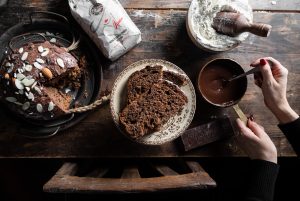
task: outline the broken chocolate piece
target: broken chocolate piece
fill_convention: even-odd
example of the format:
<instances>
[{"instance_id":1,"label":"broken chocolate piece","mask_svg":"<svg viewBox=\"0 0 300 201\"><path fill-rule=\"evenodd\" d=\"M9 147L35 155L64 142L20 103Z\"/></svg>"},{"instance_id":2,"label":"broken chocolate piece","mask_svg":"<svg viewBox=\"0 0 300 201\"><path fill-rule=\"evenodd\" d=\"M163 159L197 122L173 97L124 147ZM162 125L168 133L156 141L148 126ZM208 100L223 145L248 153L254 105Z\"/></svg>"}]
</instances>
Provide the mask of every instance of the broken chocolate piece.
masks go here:
<instances>
[{"instance_id":1,"label":"broken chocolate piece","mask_svg":"<svg viewBox=\"0 0 300 201\"><path fill-rule=\"evenodd\" d=\"M227 118L221 118L210 122L205 124L200 125L196 127L189 129L182 134L181 139L183 143L185 151L189 151L190 150L207 144L227 138L228 138L234 135L234 131L230 121L229 118L225 117Z\"/></svg>"}]
</instances>

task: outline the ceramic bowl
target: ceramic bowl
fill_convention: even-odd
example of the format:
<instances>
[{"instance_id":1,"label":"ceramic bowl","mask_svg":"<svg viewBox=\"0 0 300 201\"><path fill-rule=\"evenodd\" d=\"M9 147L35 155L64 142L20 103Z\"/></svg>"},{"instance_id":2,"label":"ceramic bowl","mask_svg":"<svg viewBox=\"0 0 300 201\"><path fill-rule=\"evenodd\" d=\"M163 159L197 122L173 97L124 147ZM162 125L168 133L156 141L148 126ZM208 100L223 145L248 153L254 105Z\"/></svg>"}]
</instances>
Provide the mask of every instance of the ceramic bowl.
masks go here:
<instances>
[{"instance_id":1,"label":"ceramic bowl","mask_svg":"<svg viewBox=\"0 0 300 201\"><path fill-rule=\"evenodd\" d=\"M234 105L238 103L244 95L246 91L247 87L247 78L246 76L230 82L225 82L230 78L234 77L241 74L245 72L239 63L231 59L227 58L219 58L210 61L203 66L198 76L197 87L199 92L206 101L215 106L220 107L229 107Z\"/></svg>"},{"instance_id":2,"label":"ceramic bowl","mask_svg":"<svg viewBox=\"0 0 300 201\"><path fill-rule=\"evenodd\" d=\"M188 12L186 20L186 26L187 32L190 38L195 45L199 48L205 51L215 53L227 51L232 49L236 47L244 41L248 36L248 32L245 32L235 37L231 37L226 35L221 34L217 34L215 30L211 27L214 16L220 11L224 11L237 12L243 13L250 22L254 21L253 20L253 16L252 9L247 0L237 0L232 2L228 5L227 1L221 0L205 1L207 0L192 0ZM209 14L204 15L205 12Z\"/></svg>"}]
</instances>

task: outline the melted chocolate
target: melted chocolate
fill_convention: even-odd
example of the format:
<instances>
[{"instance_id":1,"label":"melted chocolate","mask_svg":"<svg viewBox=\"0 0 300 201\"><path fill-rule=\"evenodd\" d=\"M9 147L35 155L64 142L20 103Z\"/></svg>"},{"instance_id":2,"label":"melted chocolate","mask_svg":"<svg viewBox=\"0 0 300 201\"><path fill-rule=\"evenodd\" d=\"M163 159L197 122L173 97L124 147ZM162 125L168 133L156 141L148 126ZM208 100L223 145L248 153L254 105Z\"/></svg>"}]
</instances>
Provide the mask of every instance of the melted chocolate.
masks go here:
<instances>
[{"instance_id":1,"label":"melted chocolate","mask_svg":"<svg viewBox=\"0 0 300 201\"><path fill-rule=\"evenodd\" d=\"M246 91L247 81L246 77L242 78L229 82L224 81L242 73L243 73L242 69L238 65L232 61L226 63L224 62L229 60L221 60L223 62L215 61L211 63L202 70L200 77L199 87L203 96L209 101L214 104L225 106L229 106L234 104L236 102L241 99L245 92Z\"/></svg>"}]
</instances>

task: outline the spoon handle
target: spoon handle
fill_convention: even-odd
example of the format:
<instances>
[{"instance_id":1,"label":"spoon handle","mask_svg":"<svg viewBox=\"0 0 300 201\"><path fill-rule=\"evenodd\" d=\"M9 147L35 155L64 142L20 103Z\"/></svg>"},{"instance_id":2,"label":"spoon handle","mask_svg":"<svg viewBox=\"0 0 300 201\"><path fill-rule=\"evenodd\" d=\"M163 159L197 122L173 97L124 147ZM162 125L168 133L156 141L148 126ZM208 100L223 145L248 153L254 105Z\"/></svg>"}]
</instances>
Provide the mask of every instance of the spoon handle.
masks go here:
<instances>
[{"instance_id":1,"label":"spoon handle","mask_svg":"<svg viewBox=\"0 0 300 201\"><path fill-rule=\"evenodd\" d=\"M244 73L230 79L227 81L232 81L240 78L246 76L250 74L252 74L256 72L259 72L260 71L259 67L254 67L256 68L253 68L250 70Z\"/></svg>"}]
</instances>

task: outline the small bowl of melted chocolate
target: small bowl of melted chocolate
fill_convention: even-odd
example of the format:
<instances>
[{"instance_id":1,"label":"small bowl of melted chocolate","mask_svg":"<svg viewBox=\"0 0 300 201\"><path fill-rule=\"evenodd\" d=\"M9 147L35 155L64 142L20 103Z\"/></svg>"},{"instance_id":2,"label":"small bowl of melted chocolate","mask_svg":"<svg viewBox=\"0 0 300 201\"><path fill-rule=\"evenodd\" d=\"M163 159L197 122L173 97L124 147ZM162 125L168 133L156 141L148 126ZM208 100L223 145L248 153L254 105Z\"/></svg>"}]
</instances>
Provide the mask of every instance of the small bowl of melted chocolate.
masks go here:
<instances>
[{"instance_id":1,"label":"small bowl of melted chocolate","mask_svg":"<svg viewBox=\"0 0 300 201\"><path fill-rule=\"evenodd\" d=\"M202 68L198 77L198 88L203 98L207 101L213 105L220 107L228 107L237 104L244 95L246 91L247 87L247 80L246 76L229 82L226 81L245 72L243 69L236 61L226 58L221 58L219 59L215 59L209 62Z\"/></svg>"}]
</instances>

